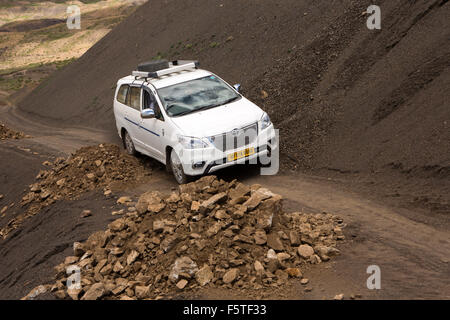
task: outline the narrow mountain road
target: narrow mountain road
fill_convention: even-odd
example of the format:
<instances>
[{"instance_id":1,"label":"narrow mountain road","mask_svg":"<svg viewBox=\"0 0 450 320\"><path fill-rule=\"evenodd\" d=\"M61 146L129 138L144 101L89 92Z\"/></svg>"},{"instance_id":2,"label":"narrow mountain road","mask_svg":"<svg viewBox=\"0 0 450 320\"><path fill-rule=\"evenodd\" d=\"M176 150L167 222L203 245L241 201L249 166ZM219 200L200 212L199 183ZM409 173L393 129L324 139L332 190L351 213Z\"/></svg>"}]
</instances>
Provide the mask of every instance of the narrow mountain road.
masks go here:
<instances>
[{"instance_id":1,"label":"narrow mountain road","mask_svg":"<svg viewBox=\"0 0 450 320\"><path fill-rule=\"evenodd\" d=\"M339 181L299 174L270 176L260 176L257 168L236 168L225 170L217 174L225 179L236 178L248 184L258 183L285 197L284 206L287 211L327 212L336 214L343 218L347 226L345 230L346 240L341 246L341 255L332 261L304 271L305 276L309 278L311 290L305 291L305 286L293 284L283 292L278 291L268 298L311 299L329 299L342 292L347 298L353 294L360 295L364 298L397 299L450 299L450 233L447 225L439 230L431 226L408 219L408 215L398 209L391 208L380 201L368 200L356 192L350 191ZM62 126L40 123L29 119L21 114L13 107L1 107L0 112L0 119L10 127L34 136L25 143L34 145L35 150L44 147L57 153L68 154L82 146L105 142L120 143L115 132L108 132L86 128L66 128ZM153 182L129 191L138 194L153 188L167 192L177 185L172 177L162 169L153 173ZM372 265L379 266L381 271L381 290L368 290L366 283L368 277L367 268ZM200 291L199 298L235 298L233 293L207 289ZM1 142L0 151L11 144L17 142ZM40 157L35 161L43 161Z\"/></svg>"}]
</instances>

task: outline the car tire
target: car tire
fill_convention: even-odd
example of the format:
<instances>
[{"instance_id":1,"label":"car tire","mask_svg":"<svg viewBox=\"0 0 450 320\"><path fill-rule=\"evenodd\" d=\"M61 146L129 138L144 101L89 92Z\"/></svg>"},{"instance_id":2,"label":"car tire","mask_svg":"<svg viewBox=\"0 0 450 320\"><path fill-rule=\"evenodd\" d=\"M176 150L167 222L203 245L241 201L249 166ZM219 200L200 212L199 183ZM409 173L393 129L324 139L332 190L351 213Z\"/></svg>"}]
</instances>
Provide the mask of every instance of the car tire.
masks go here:
<instances>
[{"instance_id":1,"label":"car tire","mask_svg":"<svg viewBox=\"0 0 450 320\"><path fill-rule=\"evenodd\" d=\"M124 131L123 140L124 147L126 151L129 155L133 155L133 156L137 154L133 141L131 137L127 131Z\"/></svg>"},{"instance_id":2,"label":"car tire","mask_svg":"<svg viewBox=\"0 0 450 320\"><path fill-rule=\"evenodd\" d=\"M181 161L176 153L174 149L172 149L170 156L170 167L176 181L180 184L184 184L188 183L190 179L189 180L190 177L185 174L184 171Z\"/></svg>"},{"instance_id":3,"label":"car tire","mask_svg":"<svg viewBox=\"0 0 450 320\"><path fill-rule=\"evenodd\" d=\"M261 157L258 157L257 163L259 167L264 167L262 168L269 167L271 166L271 162L270 160L268 164L267 162L266 164L267 160L263 161L262 159L261 161Z\"/></svg>"}]
</instances>

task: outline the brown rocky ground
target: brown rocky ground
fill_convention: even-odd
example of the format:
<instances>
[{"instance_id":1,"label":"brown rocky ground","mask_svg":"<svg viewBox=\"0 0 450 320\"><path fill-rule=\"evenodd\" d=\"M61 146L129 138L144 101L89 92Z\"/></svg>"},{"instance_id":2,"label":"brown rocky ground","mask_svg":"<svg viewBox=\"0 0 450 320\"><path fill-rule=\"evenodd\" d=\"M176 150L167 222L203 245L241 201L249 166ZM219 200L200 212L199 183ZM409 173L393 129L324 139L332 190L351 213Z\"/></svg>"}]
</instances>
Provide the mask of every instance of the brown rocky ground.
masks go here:
<instances>
[{"instance_id":1,"label":"brown rocky ground","mask_svg":"<svg viewBox=\"0 0 450 320\"><path fill-rule=\"evenodd\" d=\"M118 188L122 185L131 185L141 183L151 174L151 169L135 158L122 153L118 146L105 144L100 144L99 146L82 148L67 159L60 157L52 162L46 161L42 164L48 168L40 171L36 177L37 182L29 186L28 192L22 199L20 204L24 211L13 218L4 226L0 230L0 235L5 239L10 232L18 227L28 218L38 213L44 208L60 200L74 200L84 193L99 189L103 189L105 195L109 197L112 193L111 189Z\"/></svg>"},{"instance_id":2,"label":"brown rocky ground","mask_svg":"<svg viewBox=\"0 0 450 320\"><path fill-rule=\"evenodd\" d=\"M249 185L260 184L283 196L283 212L301 212L321 216L323 212L336 213L344 219L346 226L343 230L346 240L340 242L339 249L341 254L328 262L317 265L303 264L299 266L304 278L310 281L304 286L299 278L293 278L282 285L262 290L257 295L252 289L238 290L220 286L211 285L190 290L168 293L174 299L247 299L261 296L265 299L331 299L335 296L344 293L344 299L361 297L365 299L444 298L449 296L448 265L448 224L442 219L434 219L435 223L417 223L412 219L423 216L420 212L391 208L373 194L373 201L354 193L345 181L300 175L259 176L257 168L242 166L219 172L220 178L230 183L237 178ZM95 231L109 229L108 224L118 218L117 214L124 214L132 211L136 201L144 193L150 190L157 190L168 196L178 188L169 173L165 172L164 167L145 157L138 159L151 168L152 175L141 184L125 184L106 197L102 187L83 193L75 200L59 200L23 222L20 226L9 233L6 239L0 239L0 254L4 257L0 262L0 298L5 299L20 299L38 285L55 282L53 267L61 263L68 256L73 256L73 242L85 242ZM0 204L8 206L5 217L0 217L0 225L4 226L15 216L23 212L20 202L29 190L40 170L49 170L43 164L47 159L54 163L60 155L40 144L37 138L14 140L4 140L0 145L0 159L4 165L0 166L0 193L4 195ZM366 267L373 264L379 264L382 269L382 290L367 290L366 285ZM51 146L61 146L60 136L56 135L46 138ZM122 195L135 200L124 204L116 203ZM39 299L55 299L54 295L48 292L39 296ZM65 134L66 141L79 141ZM172 215L163 217L171 221L176 218ZM217 219L207 216L205 221ZM92 150L99 149L97 144Z\"/></svg>"},{"instance_id":3,"label":"brown rocky ground","mask_svg":"<svg viewBox=\"0 0 450 320\"><path fill-rule=\"evenodd\" d=\"M64 262L56 267L56 284L46 287L58 297L87 300L103 299L153 299L170 298L179 293L193 291L201 287L221 287L242 291L247 297L262 298L263 292L285 285L289 278L301 279L303 266L307 264L318 264L340 253L336 247L339 240L344 240L342 219L331 214L285 213L282 208L281 197L258 185L248 186L235 180L229 183L212 176L208 176L186 185L181 185L178 190L167 197L156 191L144 193L136 203L129 197L121 197L116 201L120 204L128 203L128 210L112 213L125 215L110 223L107 230L94 233L84 243L73 243L73 255L65 258ZM73 266L81 268L82 289L67 290L67 268ZM32 289L27 298L36 298L36 294L42 287ZM303 278L302 283L307 284L308 280Z\"/></svg>"},{"instance_id":4,"label":"brown rocky ground","mask_svg":"<svg viewBox=\"0 0 450 320\"><path fill-rule=\"evenodd\" d=\"M11 129L7 127L3 124L0 124L0 140L11 139L21 139L26 137L26 135L24 133L17 131Z\"/></svg>"}]
</instances>

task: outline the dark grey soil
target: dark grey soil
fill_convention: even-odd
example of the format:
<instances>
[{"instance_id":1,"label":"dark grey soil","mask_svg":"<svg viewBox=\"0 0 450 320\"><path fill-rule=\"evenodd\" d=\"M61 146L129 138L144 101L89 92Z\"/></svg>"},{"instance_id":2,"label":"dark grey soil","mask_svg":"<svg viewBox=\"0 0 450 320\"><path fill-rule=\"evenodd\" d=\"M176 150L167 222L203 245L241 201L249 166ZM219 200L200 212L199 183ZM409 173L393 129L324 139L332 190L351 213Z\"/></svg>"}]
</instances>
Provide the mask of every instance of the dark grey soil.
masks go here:
<instances>
[{"instance_id":1,"label":"dark grey soil","mask_svg":"<svg viewBox=\"0 0 450 320\"><path fill-rule=\"evenodd\" d=\"M0 265L1 274L0 279L0 299L20 299L36 286L52 282L53 268L63 261L65 257L73 254L73 242L78 241L85 241L93 231L105 229L108 223L116 219L111 213L116 205L114 197L107 199L103 194L91 193L76 201L60 201L45 209L33 218L28 220L22 227L14 232L5 240L1 242L0 249L1 260ZM80 217L81 212L86 209L92 210L92 216L85 218Z\"/></svg>"},{"instance_id":2,"label":"dark grey soil","mask_svg":"<svg viewBox=\"0 0 450 320\"><path fill-rule=\"evenodd\" d=\"M44 150L43 148L39 148L40 155L35 155L30 147L30 142L25 139L19 140L15 140L13 144L11 141L2 141L0 148L0 193L3 197L0 201L0 211L5 205L10 207L6 212L4 217L0 216L0 225L4 225L5 222L11 218L11 216L20 211L20 206L18 204L23 196L24 191L29 184L33 183L37 174L42 167L42 163L49 158L49 152Z\"/></svg>"}]
</instances>

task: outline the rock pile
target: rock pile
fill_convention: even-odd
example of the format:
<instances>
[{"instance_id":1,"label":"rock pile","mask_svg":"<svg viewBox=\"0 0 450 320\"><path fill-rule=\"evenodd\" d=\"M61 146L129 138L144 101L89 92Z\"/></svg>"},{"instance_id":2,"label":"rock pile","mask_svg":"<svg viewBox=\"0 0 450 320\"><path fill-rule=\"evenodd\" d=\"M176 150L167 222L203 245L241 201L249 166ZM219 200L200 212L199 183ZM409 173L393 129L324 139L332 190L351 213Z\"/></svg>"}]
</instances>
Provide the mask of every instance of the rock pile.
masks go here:
<instances>
[{"instance_id":1,"label":"rock pile","mask_svg":"<svg viewBox=\"0 0 450 320\"><path fill-rule=\"evenodd\" d=\"M342 219L330 214L283 213L281 197L258 185L248 186L236 181L228 183L213 176L206 176L195 182L180 186L178 191L164 198L158 191L148 192L140 197L133 211L110 223L106 231L99 231L91 235L85 243L74 243L74 253L56 268L56 282L50 288L57 298L88 299L152 299L169 298L178 292L195 290L205 286L221 287L248 290L278 287L291 278L302 279L302 266L320 263L339 253L336 247L338 240L343 240ZM74 265L81 269L81 289L67 290L67 268Z\"/></svg>"},{"instance_id":2,"label":"rock pile","mask_svg":"<svg viewBox=\"0 0 450 320\"><path fill-rule=\"evenodd\" d=\"M25 133L20 132L10 129L3 124L0 124L0 140L11 139L19 139L26 138L30 137L30 136L23 134Z\"/></svg>"},{"instance_id":3,"label":"rock pile","mask_svg":"<svg viewBox=\"0 0 450 320\"><path fill-rule=\"evenodd\" d=\"M53 162L46 161L42 164L49 169L40 171L36 178L36 183L29 186L29 191L22 199L21 204L23 207L27 206L26 212L20 215L9 222L6 227L0 230L0 234L4 237L13 229L20 225L23 220L39 212L42 208L62 199L75 199L85 192L101 188L107 190L111 195L110 186L138 182L146 176L151 174L151 169L147 167L140 161L136 158L123 153L118 146L110 144L101 144L97 146L84 147L78 150L68 158L58 158Z\"/></svg>"},{"instance_id":4,"label":"rock pile","mask_svg":"<svg viewBox=\"0 0 450 320\"><path fill-rule=\"evenodd\" d=\"M101 187L108 188L115 182L125 183L128 181L134 181L150 173L137 158L129 156L123 153L117 145L101 144L98 146L81 148L68 159L60 158L56 159L53 163L47 162L43 164L49 166L49 170L41 170L36 178L37 182L30 186L29 192L22 200L22 204L27 204L34 201L42 202L48 199L57 200L62 198L73 199L85 192Z\"/></svg>"}]
</instances>

